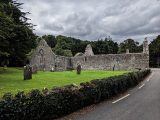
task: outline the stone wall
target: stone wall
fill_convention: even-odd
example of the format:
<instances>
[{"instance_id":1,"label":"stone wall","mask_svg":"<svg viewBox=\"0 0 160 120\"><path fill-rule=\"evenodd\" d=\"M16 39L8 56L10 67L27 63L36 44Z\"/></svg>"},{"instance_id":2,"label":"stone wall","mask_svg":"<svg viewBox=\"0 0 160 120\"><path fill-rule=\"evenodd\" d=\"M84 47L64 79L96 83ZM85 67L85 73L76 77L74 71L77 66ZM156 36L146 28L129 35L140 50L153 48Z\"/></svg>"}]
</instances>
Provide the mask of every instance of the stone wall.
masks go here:
<instances>
[{"instance_id":1,"label":"stone wall","mask_svg":"<svg viewBox=\"0 0 160 120\"><path fill-rule=\"evenodd\" d=\"M144 42L143 53L129 53L129 51L128 50L126 54L112 54L98 55L94 55L94 54L90 45L87 46L87 50L85 51L85 55L82 56L68 57L63 56L55 55L52 50L45 41L46 40L41 40L37 47L33 53L30 61L30 65L35 66L36 66L38 70L44 70L51 71L49 70L56 71L63 71L74 68L75 70L78 64L80 64L81 65L83 70L113 70L113 66L115 70L128 70L149 68L149 52L148 43L146 39Z\"/></svg>"},{"instance_id":2,"label":"stone wall","mask_svg":"<svg viewBox=\"0 0 160 120\"><path fill-rule=\"evenodd\" d=\"M149 68L149 56L148 54L138 53L130 53L128 54L111 54L103 55L85 56L73 57L72 60L73 68L75 69L77 65L77 64L81 64L83 70L113 70L114 65L115 66L115 70L131 70L139 68L145 69L143 68Z\"/></svg>"},{"instance_id":3,"label":"stone wall","mask_svg":"<svg viewBox=\"0 0 160 120\"><path fill-rule=\"evenodd\" d=\"M55 71L63 71L71 68L72 67L71 58L70 57L60 56L56 55L55 62Z\"/></svg>"}]
</instances>

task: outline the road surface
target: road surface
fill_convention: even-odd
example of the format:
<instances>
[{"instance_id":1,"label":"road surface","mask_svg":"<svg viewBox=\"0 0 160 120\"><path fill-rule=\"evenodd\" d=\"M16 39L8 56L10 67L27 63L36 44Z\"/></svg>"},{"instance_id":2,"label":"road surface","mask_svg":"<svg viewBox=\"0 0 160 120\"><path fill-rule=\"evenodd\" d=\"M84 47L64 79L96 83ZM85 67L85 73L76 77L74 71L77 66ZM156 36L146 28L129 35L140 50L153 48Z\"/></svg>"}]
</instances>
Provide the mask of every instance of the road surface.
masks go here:
<instances>
[{"instance_id":1,"label":"road surface","mask_svg":"<svg viewBox=\"0 0 160 120\"><path fill-rule=\"evenodd\" d=\"M123 95L119 97L112 100L110 100L94 106L93 109L89 110L88 109L86 113L85 111L87 110L81 110L70 115L60 119L61 120L160 120L160 70L158 69L153 69L152 72L152 74L145 80L136 87L129 91Z\"/></svg>"}]
</instances>

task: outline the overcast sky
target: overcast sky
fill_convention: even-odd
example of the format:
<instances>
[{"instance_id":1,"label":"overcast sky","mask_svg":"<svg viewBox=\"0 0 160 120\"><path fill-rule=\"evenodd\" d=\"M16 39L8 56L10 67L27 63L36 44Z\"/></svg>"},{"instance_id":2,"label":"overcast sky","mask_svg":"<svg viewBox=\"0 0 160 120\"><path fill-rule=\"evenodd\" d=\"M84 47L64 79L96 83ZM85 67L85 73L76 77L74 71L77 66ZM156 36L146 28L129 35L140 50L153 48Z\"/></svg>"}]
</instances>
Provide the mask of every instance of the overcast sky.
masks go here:
<instances>
[{"instance_id":1,"label":"overcast sky","mask_svg":"<svg viewBox=\"0 0 160 120\"><path fill-rule=\"evenodd\" d=\"M160 32L160 0L19 0L19 2L23 2L24 4L22 7L24 11L29 11L31 14L27 17L31 18L31 22L36 25L35 29L35 33L41 36L41 35L48 34L57 35L59 34L79 38L85 40L96 40L103 37L110 36L117 41L121 41L128 38L132 38L140 42L145 38L143 37L148 37L148 39L152 39L156 37Z\"/></svg>"}]
</instances>

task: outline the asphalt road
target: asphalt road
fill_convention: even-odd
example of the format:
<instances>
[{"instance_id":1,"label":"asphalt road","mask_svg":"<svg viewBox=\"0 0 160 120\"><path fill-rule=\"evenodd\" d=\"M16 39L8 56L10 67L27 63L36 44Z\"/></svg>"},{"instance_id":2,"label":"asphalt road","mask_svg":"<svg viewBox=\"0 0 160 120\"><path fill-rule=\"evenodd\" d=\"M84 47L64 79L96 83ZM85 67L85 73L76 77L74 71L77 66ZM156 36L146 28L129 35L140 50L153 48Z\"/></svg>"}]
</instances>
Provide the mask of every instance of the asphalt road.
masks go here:
<instances>
[{"instance_id":1,"label":"asphalt road","mask_svg":"<svg viewBox=\"0 0 160 120\"><path fill-rule=\"evenodd\" d=\"M62 119L69 120L160 120L160 70L156 69L152 69L152 74L145 80L136 87L129 91L123 95L119 97L109 101L104 102L101 104L95 105L93 109L86 112L83 112L83 110L77 112ZM85 108L84 111L86 111Z\"/></svg>"}]
</instances>

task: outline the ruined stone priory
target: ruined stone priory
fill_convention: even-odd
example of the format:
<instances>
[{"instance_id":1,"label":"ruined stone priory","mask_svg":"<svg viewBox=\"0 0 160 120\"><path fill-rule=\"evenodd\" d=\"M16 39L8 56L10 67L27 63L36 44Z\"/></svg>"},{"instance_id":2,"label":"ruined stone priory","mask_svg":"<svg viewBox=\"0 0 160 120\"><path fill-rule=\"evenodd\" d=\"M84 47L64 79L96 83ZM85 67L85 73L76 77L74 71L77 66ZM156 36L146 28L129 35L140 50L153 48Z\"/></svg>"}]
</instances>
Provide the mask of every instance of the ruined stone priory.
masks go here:
<instances>
[{"instance_id":1,"label":"ruined stone priory","mask_svg":"<svg viewBox=\"0 0 160 120\"><path fill-rule=\"evenodd\" d=\"M37 70L50 71L63 71L72 69L76 69L77 65L80 64L82 68L82 70L113 70L113 66L114 68L114 70L129 70L142 69L149 68L149 48L147 39L145 38L144 42L143 43L143 49L142 53L129 53L129 51L127 48L126 53L120 54L108 54L94 55L92 48L90 44L86 47L85 53L78 53L73 57L68 57L64 56L56 55L48 45L45 40L41 40L38 45L36 49L34 50L30 60L30 65L35 67L36 65Z\"/></svg>"}]
</instances>

